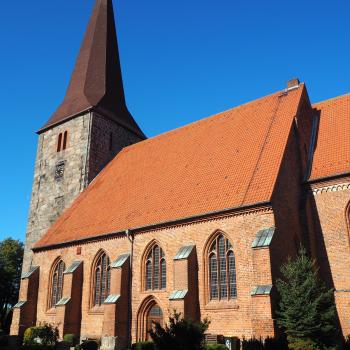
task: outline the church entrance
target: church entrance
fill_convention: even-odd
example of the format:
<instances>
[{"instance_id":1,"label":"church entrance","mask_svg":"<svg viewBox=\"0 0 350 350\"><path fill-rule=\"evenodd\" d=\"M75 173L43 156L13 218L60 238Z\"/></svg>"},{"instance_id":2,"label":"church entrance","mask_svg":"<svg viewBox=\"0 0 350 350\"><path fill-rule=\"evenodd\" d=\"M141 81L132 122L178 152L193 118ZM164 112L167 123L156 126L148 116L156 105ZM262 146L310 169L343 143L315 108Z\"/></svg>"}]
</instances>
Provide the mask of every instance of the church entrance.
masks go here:
<instances>
[{"instance_id":1,"label":"church entrance","mask_svg":"<svg viewBox=\"0 0 350 350\"><path fill-rule=\"evenodd\" d=\"M141 304L137 314L136 342L144 341L147 340L151 340L150 334L150 330L154 329L155 323L159 323L162 327L165 324L163 311L158 302L154 297L150 295L144 299L144 300Z\"/></svg>"},{"instance_id":2,"label":"church entrance","mask_svg":"<svg viewBox=\"0 0 350 350\"><path fill-rule=\"evenodd\" d=\"M159 304L154 304L150 309L147 316L147 323L146 321L147 327L147 337L146 335L147 340L151 340L149 332L155 327L155 323L159 323L162 327L163 325L163 313L161 309L158 305Z\"/></svg>"}]
</instances>

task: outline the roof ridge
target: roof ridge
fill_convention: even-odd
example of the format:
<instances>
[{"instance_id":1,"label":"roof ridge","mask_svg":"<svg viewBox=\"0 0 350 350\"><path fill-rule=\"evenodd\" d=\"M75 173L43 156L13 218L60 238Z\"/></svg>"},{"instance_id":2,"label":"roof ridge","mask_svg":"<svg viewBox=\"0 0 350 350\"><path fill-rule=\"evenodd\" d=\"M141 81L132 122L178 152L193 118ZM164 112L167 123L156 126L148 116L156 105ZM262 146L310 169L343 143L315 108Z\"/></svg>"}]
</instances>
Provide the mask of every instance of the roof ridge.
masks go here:
<instances>
[{"instance_id":1,"label":"roof ridge","mask_svg":"<svg viewBox=\"0 0 350 350\"><path fill-rule=\"evenodd\" d=\"M122 151L126 152L130 149L140 146L142 144L148 143L158 139L160 139L171 134L185 129L189 129L199 124L203 123L208 122L215 118L225 114L225 113L233 111L237 111L242 108L245 108L252 104L257 103L264 100L264 99L271 98L276 95L281 94L292 92L285 89L272 93L269 94L239 105L227 109L192 122L164 132L160 134L153 136L134 144L125 147ZM298 89L304 85L304 83L301 83L298 88ZM297 89L293 89L293 91Z\"/></svg>"},{"instance_id":2,"label":"roof ridge","mask_svg":"<svg viewBox=\"0 0 350 350\"><path fill-rule=\"evenodd\" d=\"M312 104L313 107L315 107L315 106L330 102L335 100L340 99L347 97L350 97L350 92L340 95L330 98L329 98L325 100L313 103Z\"/></svg>"}]
</instances>

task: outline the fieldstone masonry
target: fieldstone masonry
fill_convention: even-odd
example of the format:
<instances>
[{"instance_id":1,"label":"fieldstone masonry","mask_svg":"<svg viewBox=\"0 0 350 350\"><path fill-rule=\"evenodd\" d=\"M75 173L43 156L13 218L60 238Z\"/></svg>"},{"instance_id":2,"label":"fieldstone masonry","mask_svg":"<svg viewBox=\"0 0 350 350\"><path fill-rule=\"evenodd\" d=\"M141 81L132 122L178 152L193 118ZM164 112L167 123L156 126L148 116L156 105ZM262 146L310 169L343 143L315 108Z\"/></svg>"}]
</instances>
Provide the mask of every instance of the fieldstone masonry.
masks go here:
<instances>
[{"instance_id":1,"label":"fieldstone masonry","mask_svg":"<svg viewBox=\"0 0 350 350\"><path fill-rule=\"evenodd\" d=\"M52 128L40 134L39 137L32 192L27 230L23 267L24 272L29 269L32 259L32 253L31 249L58 217L88 185L112 158L125 147L142 139L131 131L104 117L93 112L89 112ZM66 150L57 152L58 135L68 130L68 141Z\"/></svg>"}]
</instances>

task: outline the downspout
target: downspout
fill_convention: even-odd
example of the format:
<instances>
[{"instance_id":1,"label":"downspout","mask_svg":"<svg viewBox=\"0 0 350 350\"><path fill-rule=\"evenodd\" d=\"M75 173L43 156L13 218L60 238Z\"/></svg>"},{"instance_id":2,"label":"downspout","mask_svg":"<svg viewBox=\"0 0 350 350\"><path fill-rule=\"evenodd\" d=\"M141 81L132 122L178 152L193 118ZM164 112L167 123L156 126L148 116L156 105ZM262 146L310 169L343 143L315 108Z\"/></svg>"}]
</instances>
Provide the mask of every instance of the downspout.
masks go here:
<instances>
[{"instance_id":1,"label":"downspout","mask_svg":"<svg viewBox=\"0 0 350 350\"><path fill-rule=\"evenodd\" d=\"M132 343L132 334L131 336L132 328L132 288L133 268L133 258L134 240L134 236L130 231L129 229L125 231L125 233L128 239L131 244L130 255L129 278L129 288L128 309L127 315L128 321L128 349L131 349Z\"/></svg>"}]
</instances>

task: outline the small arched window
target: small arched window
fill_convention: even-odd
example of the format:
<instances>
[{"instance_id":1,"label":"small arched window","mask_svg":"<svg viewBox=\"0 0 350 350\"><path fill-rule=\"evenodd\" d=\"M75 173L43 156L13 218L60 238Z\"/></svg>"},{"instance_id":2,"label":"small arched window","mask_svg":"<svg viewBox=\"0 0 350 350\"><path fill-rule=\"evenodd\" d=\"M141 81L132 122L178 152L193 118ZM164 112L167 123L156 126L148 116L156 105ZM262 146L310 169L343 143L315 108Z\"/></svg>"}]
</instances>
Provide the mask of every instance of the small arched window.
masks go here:
<instances>
[{"instance_id":1,"label":"small arched window","mask_svg":"<svg viewBox=\"0 0 350 350\"><path fill-rule=\"evenodd\" d=\"M68 137L68 133L66 130L63 135L63 143L62 150L65 150L67 146Z\"/></svg>"},{"instance_id":2,"label":"small arched window","mask_svg":"<svg viewBox=\"0 0 350 350\"><path fill-rule=\"evenodd\" d=\"M108 256L103 252L97 259L94 268L93 300L93 306L98 306L102 305L104 301L107 297L110 291L110 266L109 268L110 261Z\"/></svg>"},{"instance_id":3,"label":"small arched window","mask_svg":"<svg viewBox=\"0 0 350 350\"><path fill-rule=\"evenodd\" d=\"M145 284L146 290L157 290L166 288L166 262L163 250L157 245L154 245L150 250L147 256L145 270Z\"/></svg>"},{"instance_id":4,"label":"small arched window","mask_svg":"<svg viewBox=\"0 0 350 350\"><path fill-rule=\"evenodd\" d=\"M60 152L62 147L62 134L61 132L58 136L57 145L57 152Z\"/></svg>"},{"instance_id":5,"label":"small arched window","mask_svg":"<svg viewBox=\"0 0 350 350\"><path fill-rule=\"evenodd\" d=\"M55 307L56 303L62 298L63 284L63 273L65 269L65 265L63 261L61 260L60 260L55 264L52 276L51 289L50 307Z\"/></svg>"},{"instance_id":6,"label":"small arched window","mask_svg":"<svg viewBox=\"0 0 350 350\"><path fill-rule=\"evenodd\" d=\"M209 250L208 264L210 299L213 300L222 300L233 299L237 297L236 274L235 256L234 255L233 248L229 240L224 237L225 236L220 233L212 243Z\"/></svg>"}]
</instances>

